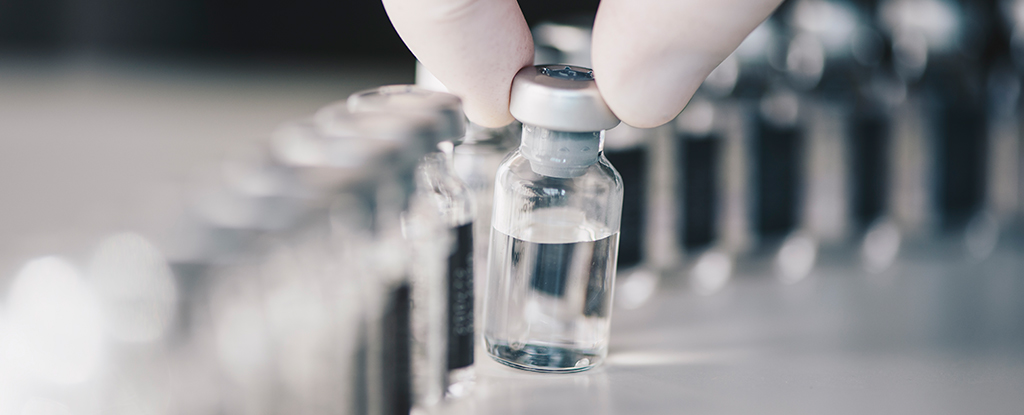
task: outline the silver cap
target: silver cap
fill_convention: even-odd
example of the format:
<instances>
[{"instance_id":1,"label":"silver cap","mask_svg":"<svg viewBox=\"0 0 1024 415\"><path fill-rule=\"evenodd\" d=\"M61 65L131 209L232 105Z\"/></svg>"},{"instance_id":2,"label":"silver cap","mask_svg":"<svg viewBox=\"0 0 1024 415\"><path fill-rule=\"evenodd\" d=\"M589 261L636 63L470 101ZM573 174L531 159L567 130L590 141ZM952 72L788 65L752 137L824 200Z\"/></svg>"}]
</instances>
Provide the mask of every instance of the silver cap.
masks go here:
<instances>
[{"instance_id":1,"label":"silver cap","mask_svg":"<svg viewBox=\"0 0 1024 415\"><path fill-rule=\"evenodd\" d=\"M438 142L450 141L457 145L461 143L466 131L466 122L460 98L451 94L427 89L413 85L388 85L351 94L346 102L347 110L354 113L369 112L393 112L421 114L435 118L438 125ZM341 111L333 105L325 108L319 112Z\"/></svg>"},{"instance_id":2,"label":"silver cap","mask_svg":"<svg viewBox=\"0 0 1024 415\"><path fill-rule=\"evenodd\" d=\"M556 131L571 132L590 132L611 129L621 122L610 110L601 96L593 79L593 70L584 67L560 65L540 65L521 69L513 79L510 100L510 113L522 123Z\"/></svg>"}]
</instances>

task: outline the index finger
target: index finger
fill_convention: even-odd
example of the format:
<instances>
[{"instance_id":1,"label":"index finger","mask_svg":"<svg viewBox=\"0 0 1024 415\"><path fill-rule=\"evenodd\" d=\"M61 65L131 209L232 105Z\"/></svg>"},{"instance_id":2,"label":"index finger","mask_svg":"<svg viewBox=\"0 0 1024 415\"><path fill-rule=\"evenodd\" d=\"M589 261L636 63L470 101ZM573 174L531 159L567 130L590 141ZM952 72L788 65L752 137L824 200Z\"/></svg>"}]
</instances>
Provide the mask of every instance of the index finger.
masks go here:
<instances>
[{"instance_id":1,"label":"index finger","mask_svg":"<svg viewBox=\"0 0 1024 415\"><path fill-rule=\"evenodd\" d=\"M533 44L529 29L517 2L513 0L383 0L383 4L394 26L403 40L419 61L443 83L450 91L463 99L465 112L472 121L486 127L500 127L514 121L508 109L510 85L513 77L522 67L533 65Z\"/></svg>"}]
</instances>

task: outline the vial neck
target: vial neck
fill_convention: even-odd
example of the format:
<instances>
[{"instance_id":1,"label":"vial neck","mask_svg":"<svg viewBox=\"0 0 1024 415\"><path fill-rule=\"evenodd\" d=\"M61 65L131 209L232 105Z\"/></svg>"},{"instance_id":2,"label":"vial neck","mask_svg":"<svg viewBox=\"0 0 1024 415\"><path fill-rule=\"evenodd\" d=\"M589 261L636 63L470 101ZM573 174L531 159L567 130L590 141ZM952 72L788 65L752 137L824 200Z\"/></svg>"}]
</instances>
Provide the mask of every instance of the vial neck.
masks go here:
<instances>
[{"instance_id":1,"label":"vial neck","mask_svg":"<svg viewBox=\"0 0 1024 415\"><path fill-rule=\"evenodd\" d=\"M448 151L442 150L428 153L420 159L417 168L417 180L421 180L423 175L430 177L448 177L455 174L454 171L453 156L451 152L451 146Z\"/></svg>"},{"instance_id":2,"label":"vial neck","mask_svg":"<svg viewBox=\"0 0 1024 415\"><path fill-rule=\"evenodd\" d=\"M536 173L545 176L560 178L571 178L583 175L590 166L598 162L603 149L604 131L582 132L570 132L551 130L540 127L524 124L520 149L521 154L530 162L531 169Z\"/></svg>"}]
</instances>

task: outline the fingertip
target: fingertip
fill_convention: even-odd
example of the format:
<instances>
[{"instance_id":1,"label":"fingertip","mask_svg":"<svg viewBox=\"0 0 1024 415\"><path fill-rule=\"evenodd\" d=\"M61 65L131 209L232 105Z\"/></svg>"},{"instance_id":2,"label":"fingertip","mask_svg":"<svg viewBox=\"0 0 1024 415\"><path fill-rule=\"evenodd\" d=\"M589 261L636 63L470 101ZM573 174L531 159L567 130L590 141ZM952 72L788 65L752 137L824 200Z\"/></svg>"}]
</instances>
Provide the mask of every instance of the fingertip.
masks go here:
<instances>
[{"instance_id":1,"label":"fingertip","mask_svg":"<svg viewBox=\"0 0 1024 415\"><path fill-rule=\"evenodd\" d=\"M504 105L477 105L470 99L464 99L464 110L468 119L474 123L487 128L497 128L506 126L515 120L509 112L507 103Z\"/></svg>"},{"instance_id":2,"label":"fingertip","mask_svg":"<svg viewBox=\"0 0 1024 415\"><path fill-rule=\"evenodd\" d=\"M711 2L696 0L604 0L600 5L594 25L592 58L596 81L610 109L624 122L635 127L650 128L669 122L682 110L703 81L778 4L782 0L718 0Z\"/></svg>"},{"instance_id":3,"label":"fingertip","mask_svg":"<svg viewBox=\"0 0 1024 415\"><path fill-rule=\"evenodd\" d=\"M637 128L652 128L660 126L673 120L683 109L697 89L706 75L700 63L659 62L659 59L652 59L640 64L629 62L611 62L607 64L598 64L599 60L595 56L595 67L601 68L601 72L595 71L596 81L607 105L624 123Z\"/></svg>"},{"instance_id":4,"label":"fingertip","mask_svg":"<svg viewBox=\"0 0 1024 415\"><path fill-rule=\"evenodd\" d=\"M523 67L532 65L532 52L528 56L524 53L508 62L512 65L502 65L498 67L492 67L493 72L481 71L487 79L482 79L478 82L468 82L460 84L450 92L462 97L464 110L468 119L479 125L489 128L504 127L515 120L509 111L511 83L516 73ZM528 47L532 50L532 42Z\"/></svg>"},{"instance_id":5,"label":"fingertip","mask_svg":"<svg viewBox=\"0 0 1024 415\"><path fill-rule=\"evenodd\" d=\"M396 29L414 55L452 93L462 97L467 118L481 126L498 127L509 124L513 119L509 112L509 94L512 78L524 66L533 64L533 44L529 29L517 2L513 0L385 0L385 7Z\"/></svg>"}]
</instances>

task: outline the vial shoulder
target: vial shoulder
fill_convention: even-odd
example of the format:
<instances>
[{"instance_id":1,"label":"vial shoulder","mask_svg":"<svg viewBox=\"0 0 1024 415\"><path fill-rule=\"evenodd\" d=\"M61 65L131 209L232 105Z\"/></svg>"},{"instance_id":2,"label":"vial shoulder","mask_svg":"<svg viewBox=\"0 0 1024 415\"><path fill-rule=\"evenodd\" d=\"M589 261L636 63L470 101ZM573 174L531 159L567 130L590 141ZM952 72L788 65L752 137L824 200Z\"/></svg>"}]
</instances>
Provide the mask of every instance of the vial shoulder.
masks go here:
<instances>
[{"instance_id":1,"label":"vial shoulder","mask_svg":"<svg viewBox=\"0 0 1024 415\"><path fill-rule=\"evenodd\" d=\"M417 170L417 193L436 208L442 219L451 226L457 226L470 222L475 214L476 204L470 188L450 167L446 158L439 153L424 158Z\"/></svg>"},{"instance_id":2,"label":"vial shoulder","mask_svg":"<svg viewBox=\"0 0 1024 415\"><path fill-rule=\"evenodd\" d=\"M608 178L608 180L614 183L614 186L620 190L623 188L623 179L618 171L605 156L603 152L602 152L597 163L591 167L596 171L594 172Z\"/></svg>"},{"instance_id":3,"label":"vial shoulder","mask_svg":"<svg viewBox=\"0 0 1024 415\"><path fill-rule=\"evenodd\" d=\"M503 160L499 166L495 176L498 184L512 180L533 180L539 178L530 168L528 160L524 157L518 149L510 152Z\"/></svg>"}]
</instances>

